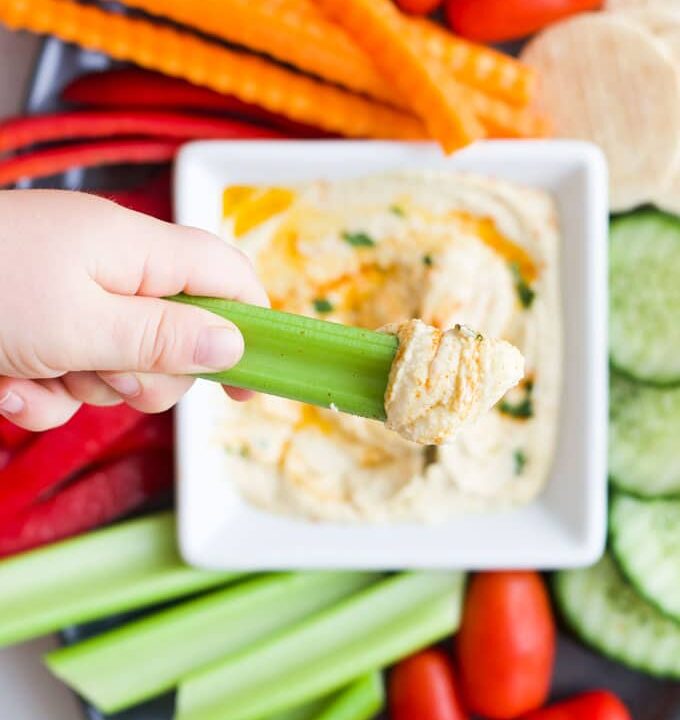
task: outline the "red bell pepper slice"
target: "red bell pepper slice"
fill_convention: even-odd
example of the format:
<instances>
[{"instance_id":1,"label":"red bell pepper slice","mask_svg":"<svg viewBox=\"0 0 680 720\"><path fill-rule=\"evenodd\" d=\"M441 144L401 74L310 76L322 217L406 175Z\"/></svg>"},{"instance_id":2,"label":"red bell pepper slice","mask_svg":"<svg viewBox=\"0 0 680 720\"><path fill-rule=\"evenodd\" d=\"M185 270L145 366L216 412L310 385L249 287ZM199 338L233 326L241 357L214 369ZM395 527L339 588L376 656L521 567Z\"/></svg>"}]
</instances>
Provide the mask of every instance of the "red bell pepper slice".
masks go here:
<instances>
[{"instance_id":1,"label":"red bell pepper slice","mask_svg":"<svg viewBox=\"0 0 680 720\"><path fill-rule=\"evenodd\" d=\"M170 173L164 171L159 173L145 185L132 189L92 193L111 200L122 206L135 211L144 213L153 217L169 222L173 220Z\"/></svg>"},{"instance_id":2,"label":"red bell pepper slice","mask_svg":"<svg viewBox=\"0 0 680 720\"><path fill-rule=\"evenodd\" d=\"M142 413L125 405L106 408L83 406L69 422L62 426L41 434L24 449L19 451L5 468L0 471L0 518L5 518L21 511L98 458L119 441L144 417Z\"/></svg>"},{"instance_id":3,"label":"red bell pepper slice","mask_svg":"<svg viewBox=\"0 0 680 720\"><path fill-rule=\"evenodd\" d=\"M0 470L7 466L11 460L12 456L12 450L3 446L0 450Z\"/></svg>"},{"instance_id":4,"label":"red bell pepper slice","mask_svg":"<svg viewBox=\"0 0 680 720\"><path fill-rule=\"evenodd\" d=\"M157 415L149 415L145 417L115 443L106 449L103 455L95 459L97 463L105 463L115 459L143 451L159 450L172 451L174 443L172 412L168 411Z\"/></svg>"},{"instance_id":5,"label":"red bell pepper slice","mask_svg":"<svg viewBox=\"0 0 680 720\"><path fill-rule=\"evenodd\" d=\"M0 557L16 553L78 534L114 520L145 505L171 490L173 481L173 466L171 454L166 450L148 450L115 460L82 476L55 495L22 511L0 523Z\"/></svg>"},{"instance_id":6,"label":"red bell pepper slice","mask_svg":"<svg viewBox=\"0 0 680 720\"><path fill-rule=\"evenodd\" d=\"M172 160L181 142L173 139L130 139L128 140L104 140L93 142L87 142L45 149L13 157L0 161L0 186L11 185L22 179L40 178L60 173L76 167L89 167L120 164L163 163Z\"/></svg>"},{"instance_id":7,"label":"red bell pepper slice","mask_svg":"<svg viewBox=\"0 0 680 720\"><path fill-rule=\"evenodd\" d=\"M62 91L62 99L70 103L95 107L188 109L207 111L219 111L245 119L264 123L296 137L317 138L329 135L317 129L291 120L229 95L224 95L209 89L195 85L184 80L137 68L121 68L79 76Z\"/></svg>"},{"instance_id":8,"label":"red bell pepper slice","mask_svg":"<svg viewBox=\"0 0 680 720\"><path fill-rule=\"evenodd\" d=\"M0 418L0 445L9 449L17 449L23 445L36 435L33 432L16 425L6 418Z\"/></svg>"},{"instance_id":9,"label":"red bell pepper slice","mask_svg":"<svg viewBox=\"0 0 680 720\"><path fill-rule=\"evenodd\" d=\"M145 110L90 110L10 118L0 122L0 152L13 151L39 143L90 138L111 138L119 136L149 136L157 138L198 139L281 139L287 137L280 132L232 119L210 115L200 115L169 111Z\"/></svg>"}]
</instances>

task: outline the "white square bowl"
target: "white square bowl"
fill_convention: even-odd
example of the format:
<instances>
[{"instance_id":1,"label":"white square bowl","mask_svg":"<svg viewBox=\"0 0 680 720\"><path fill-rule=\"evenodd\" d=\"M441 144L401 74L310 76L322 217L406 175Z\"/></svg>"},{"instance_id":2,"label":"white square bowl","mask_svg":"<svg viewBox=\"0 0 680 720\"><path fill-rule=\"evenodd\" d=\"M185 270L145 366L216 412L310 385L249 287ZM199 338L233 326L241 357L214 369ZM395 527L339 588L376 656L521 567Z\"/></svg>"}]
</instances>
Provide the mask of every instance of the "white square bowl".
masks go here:
<instances>
[{"instance_id":1,"label":"white square bowl","mask_svg":"<svg viewBox=\"0 0 680 720\"><path fill-rule=\"evenodd\" d=\"M546 489L533 503L516 509L459 516L439 525L400 524L376 526L317 523L269 514L246 503L226 475L222 450L215 437L222 397L220 388L200 380L180 404L177 419L179 540L182 556L191 564L208 568L248 569L307 568L549 568L572 567L592 563L603 551L606 525L607 333L607 198L606 165L600 152L590 144L567 141L504 141L480 143L447 158L430 143L319 141L251 142L211 141L191 143L181 149L175 167L175 210L177 222L219 232L221 221L221 191L228 184L281 183L354 177L395 169L453 168L485 174L548 190L557 201L562 237L560 268L564 322L564 381L556 456Z\"/></svg>"}]
</instances>

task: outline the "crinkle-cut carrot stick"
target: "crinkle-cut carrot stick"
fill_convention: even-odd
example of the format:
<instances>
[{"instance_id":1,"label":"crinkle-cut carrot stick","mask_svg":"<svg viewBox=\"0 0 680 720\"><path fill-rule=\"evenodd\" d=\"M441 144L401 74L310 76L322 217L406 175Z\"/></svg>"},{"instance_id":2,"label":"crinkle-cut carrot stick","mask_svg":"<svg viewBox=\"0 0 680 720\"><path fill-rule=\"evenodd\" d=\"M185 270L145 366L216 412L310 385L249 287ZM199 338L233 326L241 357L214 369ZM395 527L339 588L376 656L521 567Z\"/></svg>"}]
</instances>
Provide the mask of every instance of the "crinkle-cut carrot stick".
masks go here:
<instances>
[{"instance_id":1,"label":"crinkle-cut carrot stick","mask_svg":"<svg viewBox=\"0 0 680 720\"><path fill-rule=\"evenodd\" d=\"M342 29L331 22L308 0L166 0L123 0L124 4L180 23L273 57L307 72L350 89L393 104L399 104L398 96L385 81L367 55L361 51Z\"/></svg>"},{"instance_id":2,"label":"crinkle-cut carrot stick","mask_svg":"<svg viewBox=\"0 0 680 720\"><path fill-rule=\"evenodd\" d=\"M537 90L537 75L534 69L498 51L458 38L449 31L426 19L409 17L404 19L404 26L411 42L432 60L438 60L459 82L474 86L488 94L516 105L528 104L535 98Z\"/></svg>"},{"instance_id":3,"label":"crinkle-cut carrot stick","mask_svg":"<svg viewBox=\"0 0 680 720\"><path fill-rule=\"evenodd\" d=\"M551 134L552 127L547 117L540 113L532 107L514 106L508 103L489 96L479 91L448 78L444 82L444 89L450 84L455 84L455 90L461 98L475 113L477 117L484 126L489 137L496 138L529 138L546 137Z\"/></svg>"},{"instance_id":4,"label":"crinkle-cut carrot stick","mask_svg":"<svg viewBox=\"0 0 680 720\"><path fill-rule=\"evenodd\" d=\"M344 27L364 50L372 56L377 66L404 98L409 98L412 106L427 128L431 136L439 141L447 152L451 152L483 136L484 128L478 121L474 113L457 91L457 85L449 84L443 88L441 72L433 72L433 65L416 50L404 32L402 19L392 0L317 0L319 4L328 15Z\"/></svg>"},{"instance_id":5,"label":"crinkle-cut carrot stick","mask_svg":"<svg viewBox=\"0 0 680 720\"><path fill-rule=\"evenodd\" d=\"M124 4L162 16L274 57L324 79L403 108L408 101L400 97L377 70L371 58L356 45L344 30L328 20L319 7L310 0L205 0L198 4L193 0L123 0ZM437 61L460 82L474 86L487 93L514 104L524 104L533 98L535 83L534 71L502 53L455 37L449 32L431 22L404 17L404 27L416 47L433 60Z\"/></svg>"},{"instance_id":6,"label":"crinkle-cut carrot stick","mask_svg":"<svg viewBox=\"0 0 680 720\"><path fill-rule=\"evenodd\" d=\"M537 75L534 69L507 55L486 46L463 40L432 21L401 14L405 31L419 51L430 59L440 61L447 73L451 73L461 83L470 85L487 94L517 105L523 105L532 101L537 91ZM321 43L330 43L338 54L338 59L348 63L348 58L339 54L351 39L342 29L327 21L316 0L259 0L255 4L250 0L240 1L266 7L271 16L281 12L296 23L305 23L309 32ZM397 101L401 107L408 99L398 98ZM386 91L375 97L389 98ZM344 42L339 42L338 34L344 34Z\"/></svg>"},{"instance_id":7,"label":"crinkle-cut carrot stick","mask_svg":"<svg viewBox=\"0 0 680 720\"><path fill-rule=\"evenodd\" d=\"M126 5L141 8L267 54L323 78L400 106L404 103L377 71L369 55L361 51L344 30L328 20L313 0L203 0L199 5L192 0L123 0ZM535 86L535 71L500 52L454 37L451 33L428 21L404 18L413 41L426 55L441 62L459 81L476 86L488 93L516 104L523 104L532 98Z\"/></svg>"},{"instance_id":8,"label":"crinkle-cut carrot stick","mask_svg":"<svg viewBox=\"0 0 680 720\"><path fill-rule=\"evenodd\" d=\"M69 0L4 0L0 4L0 21L11 28L52 34L67 42L74 42L86 48L103 52L116 59L123 60L226 93L299 121L333 132L356 137L415 139L427 136L422 123L413 116L330 85L295 73L261 58L234 51L177 29L158 25L148 21L111 13Z\"/></svg>"}]
</instances>

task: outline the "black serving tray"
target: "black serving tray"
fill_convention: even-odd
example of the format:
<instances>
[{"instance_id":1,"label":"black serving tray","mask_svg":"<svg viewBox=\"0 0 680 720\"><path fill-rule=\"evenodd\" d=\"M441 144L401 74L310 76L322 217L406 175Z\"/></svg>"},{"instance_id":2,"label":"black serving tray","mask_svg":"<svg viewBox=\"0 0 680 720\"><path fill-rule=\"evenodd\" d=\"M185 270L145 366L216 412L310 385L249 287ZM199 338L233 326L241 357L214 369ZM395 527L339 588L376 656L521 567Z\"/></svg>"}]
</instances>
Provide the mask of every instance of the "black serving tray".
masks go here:
<instances>
[{"instance_id":1,"label":"black serving tray","mask_svg":"<svg viewBox=\"0 0 680 720\"><path fill-rule=\"evenodd\" d=\"M617 693L630 708L634 720L680 720L680 683L661 681L627 669L598 655L581 645L565 632L561 631L553 689L553 698L561 698L580 691L595 688L607 688ZM80 74L113 67L112 61L105 56L80 49L53 39L47 39L42 46L26 101L26 112L31 113L43 113L60 109L59 93L62 87ZM75 170L39 183L39 187L57 187L75 189L121 188L137 184L149 174L149 168L109 168L84 172ZM85 715L90 720L172 720L175 696L169 694L116 715L104 716L83 701ZM129 614L82 626L69 627L61 635L64 644L71 644L119 625L130 619Z\"/></svg>"}]
</instances>

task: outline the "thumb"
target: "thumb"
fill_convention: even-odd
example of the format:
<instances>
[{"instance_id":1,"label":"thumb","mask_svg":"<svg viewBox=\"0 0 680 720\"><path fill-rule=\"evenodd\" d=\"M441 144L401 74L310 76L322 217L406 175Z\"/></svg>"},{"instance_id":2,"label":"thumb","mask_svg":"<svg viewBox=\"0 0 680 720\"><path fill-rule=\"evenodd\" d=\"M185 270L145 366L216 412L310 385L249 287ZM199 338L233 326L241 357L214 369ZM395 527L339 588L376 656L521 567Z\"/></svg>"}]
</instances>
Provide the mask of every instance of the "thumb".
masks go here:
<instances>
[{"instance_id":1,"label":"thumb","mask_svg":"<svg viewBox=\"0 0 680 720\"><path fill-rule=\"evenodd\" d=\"M109 295L105 310L99 324L103 336L91 345L90 369L100 371L123 371L182 375L226 370L236 364L243 354L244 346L242 335L234 324L207 310L162 299Z\"/></svg>"}]
</instances>

